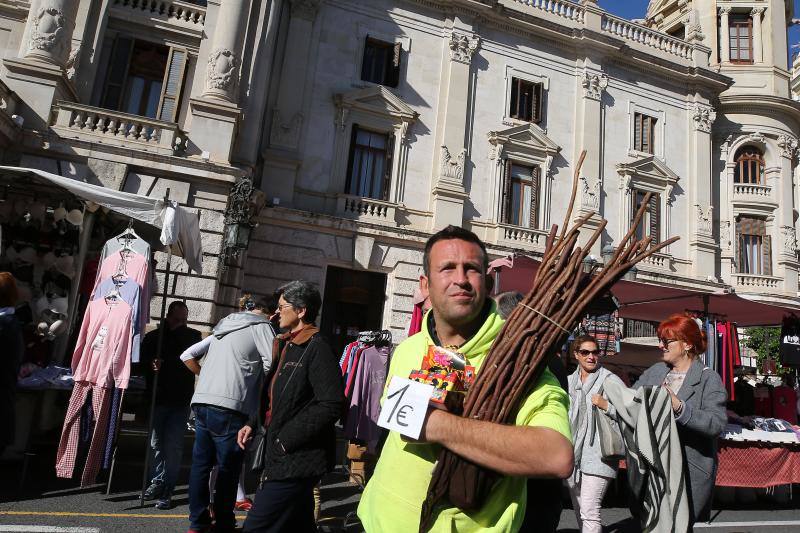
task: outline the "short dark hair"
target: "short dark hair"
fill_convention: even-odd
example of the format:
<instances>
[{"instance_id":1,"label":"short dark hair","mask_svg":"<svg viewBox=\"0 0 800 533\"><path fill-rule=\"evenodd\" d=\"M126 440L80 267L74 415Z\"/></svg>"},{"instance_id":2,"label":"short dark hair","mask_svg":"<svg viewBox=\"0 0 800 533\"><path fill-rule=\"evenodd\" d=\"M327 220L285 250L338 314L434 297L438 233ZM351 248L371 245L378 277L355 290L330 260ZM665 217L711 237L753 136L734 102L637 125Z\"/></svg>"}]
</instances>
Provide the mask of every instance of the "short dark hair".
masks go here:
<instances>
[{"instance_id":1,"label":"short dark hair","mask_svg":"<svg viewBox=\"0 0 800 533\"><path fill-rule=\"evenodd\" d=\"M503 319L507 319L519 303L525 297L520 291L509 291L500 294L496 298L498 312Z\"/></svg>"},{"instance_id":2,"label":"short dark hair","mask_svg":"<svg viewBox=\"0 0 800 533\"><path fill-rule=\"evenodd\" d=\"M571 344L570 349L570 355L573 355L580 347L583 343L588 342L592 342L595 346L599 348L599 345L595 337L587 334L582 334L574 338Z\"/></svg>"},{"instance_id":3,"label":"short dark hair","mask_svg":"<svg viewBox=\"0 0 800 533\"><path fill-rule=\"evenodd\" d=\"M170 303L168 307L167 316L171 315L177 308L185 308L188 312L188 307L186 303L182 301L178 300L175 300Z\"/></svg>"},{"instance_id":4,"label":"short dark hair","mask_svg":"<svg viewBox=\"0 0 800 533\"><path fill-rule=\"evenodd\" d=\"M477 235L470 231L460 227L449 225L430 237L425 244L423 260L423 268L425 276L430 276L430 255L432 247L439 241L450 240L460 240L473 243L479 246L482 252L483 258L483 270L485 274L488 269L488 254L485 245Z\"/></svg>"},{"instance_id":5,"label":"short dark hair","mask_svg":"<svg viewBox=\"0 0 800 533\"><path fill-rule=\"evenodd\" d=\"M320 310L322 301L319 290L310 282L300 280L296 280L288 283L280 287L277 292L278 295L283 297L286 302L290 304L296 309L305 309L305 315L301 321L310 324L314 323Z\"/></svg>"},{"instance_id":6,"label":"short dark hair","mask_svg":"<svg viewBox=\"0 0 800 533\"><path fill-rule=\"evenodd\" d=\"M256 308L264 310L267 314L271 315L277 310L278 306L279 295L275 292L274 294L260 298L258 300L256 303Z\"/></svg>"}]
</instances>

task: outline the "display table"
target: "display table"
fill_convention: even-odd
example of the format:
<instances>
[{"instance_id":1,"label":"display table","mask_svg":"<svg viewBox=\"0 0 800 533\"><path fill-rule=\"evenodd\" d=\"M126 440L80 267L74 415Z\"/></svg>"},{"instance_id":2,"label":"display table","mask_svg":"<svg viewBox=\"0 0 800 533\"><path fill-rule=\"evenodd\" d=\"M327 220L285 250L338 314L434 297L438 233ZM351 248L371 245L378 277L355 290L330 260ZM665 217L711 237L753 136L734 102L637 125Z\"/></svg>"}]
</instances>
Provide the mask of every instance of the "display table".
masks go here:
<instances>
[{"instance_id":1,"label":"display table","mask_svg":"<svg viewBox=\"0 0 800 533\"><path fill-rule=\"evenodd\" d=\"M718 458L719 463L716 481L716 486L761 488L778 485L800 483L800 444L777 444L757 442L743 442L720 439L719 443Z\"/></svg>"}]
</instances>

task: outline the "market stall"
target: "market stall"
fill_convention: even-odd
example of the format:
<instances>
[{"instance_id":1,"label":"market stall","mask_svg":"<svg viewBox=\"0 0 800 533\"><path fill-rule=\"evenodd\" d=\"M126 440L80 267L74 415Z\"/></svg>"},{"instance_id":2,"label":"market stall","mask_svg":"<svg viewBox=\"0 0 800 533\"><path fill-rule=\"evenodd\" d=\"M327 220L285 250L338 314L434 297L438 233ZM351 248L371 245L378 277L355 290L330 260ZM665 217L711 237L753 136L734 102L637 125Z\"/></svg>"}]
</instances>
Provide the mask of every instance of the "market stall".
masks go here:
<instances>
[{"instance_id":1,"label":"market stall","mask_svg":"<svg viewBox=\"0 0 800 533\"><path fill-rule=\"evenodd\" d=\"M42 353L26 359L21 386L30 391L72 390L56 472L63 477L72 477L76 454L81 453L74 424L89 405L95 429L81 477L82 486L93 482L100 468L107 467L114 445L124 391L129 388L130 363L138 361L138 343L149 318L150 300L155 292L154 251L166 251L163 294L167 296L172 254L181 255L193 271L200 272L202 256L198 216L169 199L169 189L162 200L109 189L35 169L0 166L0 247L0 268L9 270L19 280L23 297L16 314L29 334L41 337L40 343L27 343L26 349L47 343ZM166 298L162 298L161 321L166 309ZM69 361L72 367L50 365ZM41 400L35 410L41 411Z\"/></svg>"}]
</instances>

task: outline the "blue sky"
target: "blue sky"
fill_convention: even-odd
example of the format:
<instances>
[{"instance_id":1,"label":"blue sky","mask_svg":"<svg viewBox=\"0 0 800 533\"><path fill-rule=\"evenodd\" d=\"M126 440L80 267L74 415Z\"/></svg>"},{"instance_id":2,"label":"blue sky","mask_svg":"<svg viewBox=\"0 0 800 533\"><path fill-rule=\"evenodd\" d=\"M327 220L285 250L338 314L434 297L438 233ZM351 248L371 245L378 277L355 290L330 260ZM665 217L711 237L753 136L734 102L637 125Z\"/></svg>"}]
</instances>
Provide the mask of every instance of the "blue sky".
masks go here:
<instances>
[{"instance_id":1,"label":"blue sky","mask_svg":"<svg viewBox=\"0 0 800 533\"><path fill-rule=\"evenodd\" d=\"M610 12L628 19L639 18L644 18L649 0L599 0L599 6ZM789 32L789 45L797 44L800 40L800 26L793 26ZM795 4L795 17L800 19L800 0L794 0Z\"/></svg>"}]
</instances>

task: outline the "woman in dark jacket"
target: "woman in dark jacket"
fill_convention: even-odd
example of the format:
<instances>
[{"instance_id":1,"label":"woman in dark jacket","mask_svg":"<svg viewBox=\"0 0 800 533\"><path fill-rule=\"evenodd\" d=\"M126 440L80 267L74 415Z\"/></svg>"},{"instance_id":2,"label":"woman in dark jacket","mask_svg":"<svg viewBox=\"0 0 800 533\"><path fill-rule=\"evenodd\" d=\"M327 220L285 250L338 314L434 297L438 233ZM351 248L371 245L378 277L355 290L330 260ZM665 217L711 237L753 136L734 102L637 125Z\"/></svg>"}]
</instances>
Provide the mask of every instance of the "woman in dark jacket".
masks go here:
<instances>
[{"instance_id":1,"label":"woman in dark jacket","mask_svg":"<svg viewBox=\"0 0 800 533\"><path fill-rule=\"evenodd\" d=\"M266 427L264 469L255 500L244 526L245 532L315 532L313 488L323 475L334 467L335 455L335 423L343 409L344 398L341 374L336 358L314 324L321 305L321 298L318 290L308 282L294 281L280 288L279 306L280 326L286 333L279 337L280 358L268 386L266 413L264 419ZM243 448L249 439L255 424L251 422L240 431L239 442Z\"/></svg>"},{"instance_id":2,"label":"woman in dark jacket","mask_svg":"<svg viewBox=\"0 0 800 533\"><path fill-rule=\"evenodd\" d=\"M689 501L692 512L690 519L692 524L704 517L708 509L717 471L717 439L727 423L726 408L727 394L719 375L706 367L697 357L707 349L705 335L694 320L682 315L673 315L659 325L658 336L663 355L663 361L652 366L644 372L633 388L652 386L664 386L670 395L675 419L684 457L684 470L687 476L687 482Z\"/></svg>"},{"instance_id":3,"label":"woman in dark jacket","mask_svg":"<svg viewBox=\"0 0 800 533\"><path fill-rule=\"evenodd\" d=\"M24 344L20 325L15 316L15 307L18 297L17 286L14 278L9 272L0 272L0 345L2 349L0 353L0 418L9 431L0 432L0 454L1 456L6 446L13 443L15 431L15 392L18 373L23 354Z\"/></svg>"}]
</instances>

